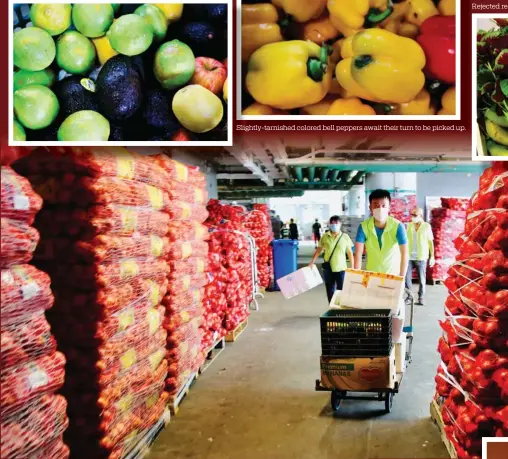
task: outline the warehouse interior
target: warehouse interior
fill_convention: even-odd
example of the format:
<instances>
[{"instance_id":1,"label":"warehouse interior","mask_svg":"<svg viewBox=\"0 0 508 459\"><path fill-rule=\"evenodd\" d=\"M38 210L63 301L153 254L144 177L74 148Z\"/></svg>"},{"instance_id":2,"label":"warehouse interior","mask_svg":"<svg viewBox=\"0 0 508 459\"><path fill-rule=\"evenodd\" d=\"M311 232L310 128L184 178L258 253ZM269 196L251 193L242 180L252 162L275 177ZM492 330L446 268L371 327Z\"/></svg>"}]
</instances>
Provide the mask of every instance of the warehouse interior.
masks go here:
<instances>
[{"instance_id":1,"label":"warehouse interior","mask_svg":"<svg viewBox=\"0 0 508 459\"><path fill-rule=\"evenodd\" d=\"M161 346L169 363L156 391L138 399L107 392L124 418L103 418L112 412L99 410L100 429L108 435L96 446L102 451L121 451L120 459L205 458L330 458L345 455L354 459L383 458L447 458L455 446L444 435L443 417L434 415L438 400L447 400L438 370L443 354L441 321L445 320L445 305L454 306L448 274L458 252L453 240L465 231L467 210L491 211L506 194L506 167L468 161L455 147L429 146L425 157L411 155L403 142L396 146L381 137L342 149L260 142L256 148L166 149L137 148L130 153L113 149L101 156L71 149L61 156L47 150L32 164L25 157L1 169L12 180L22 180L32 201L38 202L29 192L30 185L41 197L42 209L32 224L41 232L40 248L35 249L34 267L49 275L56 304L46 313L60 348L68 360L62 394L69 399L70 429L62 437L77 459L95 459L96 434L82 429L93 415L96 388L88 366L91 362L101 381L116 383L115 374L128 375L145 361L135 356ZM391 191L393 216L407 224L415 207L422 207L435 235L436 264L426 272L428 282L424 305L407 302L402 309L389 311L389 318L400 324L397 344L389 331L390 355L378 359L391 359L396 348L403 358L389 364L391 381L387 390L370 387L375 399L344 400L335 407L334 396L355 393L322 386L323 314L331 308L323 285L314 285L291 297L277 288L281 241L274 241L269 211L273 210L282 220L295 219L300 229L292 273L309 265L315 247L309 224L318 218L325 228L330 215L340 215L343 229L354 242L358 226L369 214L367 196L378 187ZM127 294L139 288L124 281L149 269L160 269L164 276L151 299L163 316L159 321L148 320L151 338L133 353L135 336L123 341L136 326L137 316L112 314L127 331L100 330L112 334L104 351L110 363L105 372L103 360L95 362L94 351L84 353L83 342L88 339L86 321L96 319L69 306L100 302L90 291L105 289L110 275ZM116 198L140 206L137 217L119 212L121 224L112 222ZM498 253L503 235L497 230L485 230L485 248ZM91 241L114 246L112 253L89 245L81 225L102 231ZM150 234L148 249L141 244L147 236L136 225L143 214L143 223L161 232L161 237ZM484 296L502 301L507 290L490 283ZM163 366L165 359L152 361L146 377L150 382ZM115 269L118 255L134 249L137 261L121 258L119 275ZM164 412L158 420L137 415L146 408ZM413 335L412 353L398 346ZM115 345L123 350L118 371L114 358ZM188 335L181 331L192 323L200 334ZM48 379L39 376L31 388L42 388ZM68 212L68 203L93 206ZM62 243L78 236L78 250ZM414 306L414 323L407 329L410 307ZM120 305L108 289L107 304ZM20 272L13 270L4 280L15 281ZM71 266L78 260L83 271ZM123 439L115 445L114 434ZM186 361L193 349L192 364ZM478 193L482 199L469 200ZM477 437L472 448L479 449Z\"/></svg>"}]
</instances>

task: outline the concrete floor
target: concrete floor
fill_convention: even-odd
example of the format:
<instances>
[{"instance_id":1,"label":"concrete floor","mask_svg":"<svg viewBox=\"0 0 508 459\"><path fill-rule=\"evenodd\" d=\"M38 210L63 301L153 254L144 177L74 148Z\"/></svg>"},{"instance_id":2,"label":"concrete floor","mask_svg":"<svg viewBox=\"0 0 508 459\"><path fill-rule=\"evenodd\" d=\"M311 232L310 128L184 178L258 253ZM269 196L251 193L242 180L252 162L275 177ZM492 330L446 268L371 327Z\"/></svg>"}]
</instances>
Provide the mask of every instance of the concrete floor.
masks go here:
<instances>
[{"instance_id":1,"label":"concrete floor","mask_svg":"<svg viewBox=\"0 0 508 459\"><path fill-rule=\"evenodd\" d=\"M148 459L300 459L430 458L448 458L447 452L429 416L429 404L433 394L435 373L439 358L436 349L439 332L438 320L442 315L446 289L441 286L428 287L426 306L417 308L413 360L402 383L401 392L395 397L393 412L387 416L379 414L385 403L378 402L346 401L334 416L329 408L329 393L314 391L315 379L319 377L320 342L318 317L327 307L324 287L317 288L292 300L285 300L280 293L268 293L260 303L260 311L252 313L248 326L237 342L228 345L225 350L197 381L184 401L178 414L154 444Z\"/></svg>"}]
</instances>

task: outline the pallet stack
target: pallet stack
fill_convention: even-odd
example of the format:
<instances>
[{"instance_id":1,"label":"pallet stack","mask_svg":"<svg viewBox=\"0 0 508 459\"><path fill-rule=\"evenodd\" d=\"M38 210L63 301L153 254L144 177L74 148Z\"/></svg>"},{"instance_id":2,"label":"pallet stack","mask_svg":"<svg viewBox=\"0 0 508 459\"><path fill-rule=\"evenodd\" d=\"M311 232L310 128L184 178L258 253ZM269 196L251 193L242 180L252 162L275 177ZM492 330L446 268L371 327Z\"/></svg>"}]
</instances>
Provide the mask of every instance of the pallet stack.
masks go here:
<instances>
[{"instance_id":1,"label":"pallet stack","mask_svg":"<svg viewBox=\"0 0 508 459\"><path fill-rule=\"evenodd\" d=\"M167 343L168 373L166 381L166 389L170 394L172 411L175 412L181 399L182 394L195 376L204 359L201 347L203 336L202 324L204 312L203 305L204 288L207 283L208 231L202 223L208 218L205 204L207 199L205 176L196 168L186 166L164 156L159 156L158 162L169 177L168 185L171 203L167 211L170 219L168 235L171 243L168 258L170 267L168 292L163 301L166 313L164 327L168 332Z\"/></svg>"},{"instance_id":2,"label":"pallet stack","mask_svg":"<svg viewBox=\"0 0 508 459\"><path fill-rule=\"evenodd\" d=\"M67 403L64 397L54 394L64 383L65 356L56 350L56 343L45 316L45 311L52 307L54 299L50 287L49 275L28 264L39 240L39 233L31 226L35 216L42 206L42 199L35 193L27 180L17 174L9 166L1 166L1 274L2 284L1 291L2 301L0 310L1 358L1 385L0 422L1 432L0 449L2 458L65 459L69 458L69 450L62 440L62 436L69 423L66 414Z\"/></svg>"},{"instance_id":3,"label":"pallet stack","mask_svg":"<svg viewBox=\"0 0 508 459\"><path fill-rule=\"evenodd\" d=\"M65 385L62 391L68 401L69 428L64 438L74 458L122 458L143 439L165 414L168 395L164 390L167 369L166 354L166 332L162 327L164 312L161 302L167 288L169 241L167 236L169 219L167 213L170 201L166 186L166 175L152 158L129 153L123 149L103 149L98 153L88 148L57 149L49 153L39 152L19 163L19 170L27 177L44 199L45 205L35 223L41 234L41 243L36 254L38 265L45 268L50 275L55 295L55 305L48 317L58 341L59 348L67 358Z\"/></svg>"},{"instance_id":4,"label":"pallet stack","mask_svg":"<svg viewBox=\"0 0 508 459\"><path fill-rule=\"evenodd\" d=\"M449 449L460 459L480 459L482 454L482 437L508 437L508 381L507 377L508 341L508 164L499 162L485 171L480 179L480 188L468 207L465 227L455 243L458 254L445 282L449 292L445 307L445 320L440 323L444 333L439 341L438 350L442 359L436 377L436 394L431 410L436 421L440 424Z\"/></svg>"}]
</instances>

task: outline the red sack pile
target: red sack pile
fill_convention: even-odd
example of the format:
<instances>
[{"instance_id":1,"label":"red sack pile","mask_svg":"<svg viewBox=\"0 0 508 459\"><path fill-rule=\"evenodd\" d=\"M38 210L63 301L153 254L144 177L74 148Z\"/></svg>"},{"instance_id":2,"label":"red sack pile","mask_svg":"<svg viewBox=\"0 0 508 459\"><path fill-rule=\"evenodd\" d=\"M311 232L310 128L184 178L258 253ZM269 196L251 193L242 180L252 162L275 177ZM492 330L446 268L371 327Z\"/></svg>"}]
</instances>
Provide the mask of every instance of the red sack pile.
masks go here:
<instances>
[{"instance_id":1,"label":"red sack pile","mask_svg":"<svg viewBox=\"0 0 508 459\"><path fill-rule=\"evenodd\" d=\"M451 209L449 210L465 211L467 210L469 203L470 200L466 198L441 198L441 204L442 208Z\"/></svg>"},{"instance_id":2,"label":"red sack pile","mask_svg":"<svg viewBox=\"0 0 508 459\"><path fill-rule=\"evenodd\" d=\"M99 151L88 148L60 148L19 161L19 170L23 171L45 200L44 208L34 221L41 235L41 243L35 253L35 262L50 274L56 305L47 313L60 349L66 357L66 378L62 391L68 402L69 427L64 436L74 458L81 459L122 457L163 415L167 398L163 385L167 371L166 352L166 332L163 327L164 311L162 300L167 291L168 261L171 246L167 234L169 196L165 188L169 177L154 158L130 153L121 148L110 148Z\"/></svg>"},{"instance_id":3,"label":"red sack pile","mask_svg":"<svg viewBox=\"0 0 508 459\"><path fill-rule=\"evenodd\" d=\"M253 288L251 252L249 241L246 235L245 210L239 206L234 206L223 204L216 200L210 200L208 208L210 216L206 223L210 230L209 250L209 260L210 282L205 289L205 303L204 336L203 347L208 346L213 338L223 336L228 332L234 330L238 325L246 320L249 314L249 305L252 300Z\"/></svg>"},{"instance_id":4,"label":"red sack pile","mask_svg":"<svg viewBox=\"0 0 508 459\"><path fill-rule=\"evenodd\" d=\"M402 222L407 223L411 222L411 211L417 207L417 200L415 194L407 194L402 196L392 196L392 199L390 207L390 215L398 220Z\"/></svg>"},{"instance_id":5,"label":"red sack pile","mask_svg":"<svg viewBox=\"0 0 508 459\"><path fill-rule=\"evenodd\" d=\"M245 217L245 225L247 229L256 242L256 254L257 274L258 282L261 287L268 288L271 284L273 277L273 254L271 244L273 240L273 235L270 216L268 206L264 204L253 204L253 210Z\"/></svg>"},{"instance_id":6,"label":"red sack pile","mask_svg":"<svg viewBox=\"0 0 508 459\"><path fill-rule=\"evenodd\" d=\"M467 209L467 219L464 230L454 243L458 252L455 263L449 268L449 276L445 282L449 292L445 307L446 318L441 324L443 334L437 347L442 359L436 378L436 400L441 408L447 436L456 448L458 459L480 459L482 452L482 437L508 437L508 200L508 164L500 162L485 171L480 180L480 188Z\"/></svg>"},{"instance_id":7,"label":"red sack pile","mask_svg":"<svg viewBox=\"0 0 508 459\"><path fill-rule=\"evenodd\" d=\"M67 403L63 397L54 393L63 385L65 361L64 355L56 350L56 342L44 313L52 307L54 299L50 287L50 280L47 274L26 263L31 261L38 238L38 232L30 226L42 205L42 199L35 193L27 180L16 174L9 166L1 166L1 206L2 222L1 245L1 295L2 299L0 311L1 361L1 423L0 457L5 458L46 458L65 459L69 457L69 448L63 443L62 436L68 424L66 412Z\"/></svg>"},{"instance_id":8,"label":"red sack pile","mask_svg":"<svg viewBox=\"0 0 508 459\"><path fill-rule=\"evenodd\" d=\"M171 203L168 213L170 219L168 235L171 245L168 255L170 270L168 277L168 290L163 302L165 308L164 327L167 331L167 349L168 371L166 382L166 388L171 398L175 398L186 383L200 367L204 360L201 350L202 335L200 326L203 315L202 291L207 283L208 231L203 223L208 215L204 203L207 198L205 177L195 168L185 166L169 158L160 156L159 162L163 170L170 176L169 185L169 192Z\"/></svg>"},{"instance_id":9,"label":"red sack pile","mask_svg":"<svg viewBox=\"0 0 508 459\"><path fill-rule=\"evenodd\" d=\"M466 212L462 210L452 210L448 208L441 207L432 209L430 222L434 238L434 245L435 265L427 268L427 277L431 280L444 280L447 276L447 271L454 261L457 251L453 242L463 230L466 216Z\"/></svg>"}]
</instances>

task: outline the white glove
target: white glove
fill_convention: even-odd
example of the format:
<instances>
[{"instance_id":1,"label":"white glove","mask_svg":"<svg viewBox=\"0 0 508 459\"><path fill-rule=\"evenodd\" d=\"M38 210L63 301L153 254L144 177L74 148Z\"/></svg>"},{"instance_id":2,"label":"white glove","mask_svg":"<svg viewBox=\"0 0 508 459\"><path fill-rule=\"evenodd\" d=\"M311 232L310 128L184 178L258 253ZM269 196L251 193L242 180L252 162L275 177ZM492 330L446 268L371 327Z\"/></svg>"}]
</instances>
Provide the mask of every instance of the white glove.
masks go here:
<instances>
[{"instance_id":1,"label":"white glove","mask_svg":"<svg viewBox=\"0 0 508 459\"><path fill-rule=\"evenodd\" d=\"M429 267L433 268L432 267L435 265L435 259L433 258L432 257L429 261Z\"/></svg>"}]
</instances>

